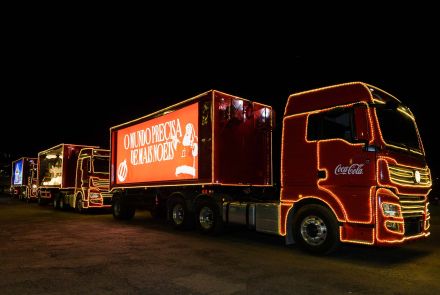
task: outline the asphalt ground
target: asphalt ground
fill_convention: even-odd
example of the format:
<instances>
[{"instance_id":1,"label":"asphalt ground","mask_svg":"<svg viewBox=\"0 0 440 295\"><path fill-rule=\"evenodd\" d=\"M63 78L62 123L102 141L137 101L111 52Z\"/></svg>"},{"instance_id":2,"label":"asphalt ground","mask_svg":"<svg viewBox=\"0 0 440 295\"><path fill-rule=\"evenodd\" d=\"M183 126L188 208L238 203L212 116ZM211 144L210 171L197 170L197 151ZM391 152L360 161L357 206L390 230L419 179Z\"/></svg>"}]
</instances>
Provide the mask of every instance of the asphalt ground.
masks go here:
<instances>
[{"instance_id":1,"label":"asphalt ground","mask_svg":"<svg viewBox=\"0 0 440 295\"><path fill-rule=\"evenodd\" d=\"M345 245L338 251L328 256L313 256L303 252L296 246L285 246L282 238L250 231L240 227L231 228L219 236L204 236L195 231L176 231L162 221L153 220L145 211L137 212L133 220L126 222L115 221L109 212L95 212L83 215L70 211L56 211L50 207L24 203L5 196L0 196L0 294L323 294L440 294L440 206L431 206L431 236L423 240L392 248L380 248L357 245Z\"/></svg>"}]
</instances>

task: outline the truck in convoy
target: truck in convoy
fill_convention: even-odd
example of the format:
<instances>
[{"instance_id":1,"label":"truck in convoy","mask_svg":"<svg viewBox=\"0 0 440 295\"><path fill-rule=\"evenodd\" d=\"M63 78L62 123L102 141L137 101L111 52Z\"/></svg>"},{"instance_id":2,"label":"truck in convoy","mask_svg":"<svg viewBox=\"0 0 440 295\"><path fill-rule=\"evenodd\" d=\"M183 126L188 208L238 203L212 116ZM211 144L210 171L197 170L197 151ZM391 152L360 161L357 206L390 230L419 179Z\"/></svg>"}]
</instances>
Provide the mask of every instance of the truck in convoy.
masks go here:
<instances>
[{"instance_id":1,"label":"truck in convoy","mask_svg":"<svg viewBox=\"0 0 440 295\"><path fill-rule=\"evenodd\" d=\"M431 179L422 144L413 114L400 100L379 88L360 82L352 82L289 95L284 111L280 142L273 145L274 114L273 107L213 90L140 118L111 128L110 186L113 193L113 214L116 219L131 219L138 207L146 207L155 212L165 211L169 220L177 229L195 224L203 233L216 232L228 224L241 224L257 231L284 236L287 244L297 243L305 250L316 253L330 253L342 242L370 245L395 245L428 236L430 224L427 199L431 186ZM279 188L273 185L273 158L279 159L280 175Z\"/></svg>"},{"instance_id":2,"label":"truck in convoy","mask_svg":"<svg viewBox=\"0 0 440 295\"><path fill-rule=\"evenodd\" d=\"M12 162L11 184L10 191L12 197L17 197L21 200L25 200L29 202L37 198L37 158L22 157L22 158Z\"/></svg>"},{"instance_id":3,"label":"truck in convoy","mask_svg":"<svg viewBox=\"0 0 440 295\"><path fill-rule=\"evenodd\" d=\"M38 153L38 203L42 205L52 201L54 208L59 209L75 208L78 212L82 213L91 208L111 208L111 193L109 193L109 150L100 149L94 146L77 145L69 144L60 144L44 151Z\"/></svg>"}]
</instances>

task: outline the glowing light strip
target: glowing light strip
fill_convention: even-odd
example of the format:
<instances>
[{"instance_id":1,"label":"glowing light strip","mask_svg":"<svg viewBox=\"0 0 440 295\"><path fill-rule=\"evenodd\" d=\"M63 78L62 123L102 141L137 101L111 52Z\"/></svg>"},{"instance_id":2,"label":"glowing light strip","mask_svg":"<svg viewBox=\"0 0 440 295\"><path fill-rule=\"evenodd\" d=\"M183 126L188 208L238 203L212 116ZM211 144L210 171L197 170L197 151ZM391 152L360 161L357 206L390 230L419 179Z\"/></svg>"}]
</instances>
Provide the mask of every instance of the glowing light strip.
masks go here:
<instances>
[{"instance_id":1,"label":"glowing light strip","mask_svg":"<svg viewBox=\"0 0 440 295\"><path fill-rule=\"evenodd\" d=\"M387 188L393 189L396 191L397 195L390 191L387 191L400 199L399 195L406 196L414 196L418 197L422 196L424 201L426 201L428 196L431 189L425 194L418 193L414 194L409 194L407 193L403 194L399 192L399 188L397 186L385 185L381 183L380 177L378 177L378 185ZM426 237L430 235L429 231L415 236L405 237L399 240L380 240L377 236L378 242L387 243L401 243L405 241L422 237ZM429 211L426 205L424 212L419 210L414 212L415 211L407 211L403 212L404 205L401 207L402 216L414 213L419 214L421 213L424 218L424 231L427 231L426 225L428 221L427 220L427 216L429 216ZM385 172L389 174L388 161L391 161L396 164L398 163L392 158L386 157L378 157L376 167L378 176L380 175L379 173L380 161L383 161L385 164ZM413 186L411 187L422 188L421 186ZM376 216L376 224L378 224L377 221L378 216ZM376 198L376 202L378 202L378 198ZM411 167L410 165L406 167Z\"/></svg>"},{"instance_id":2,"label":"glowing light strip","mask_svg":"<svg viewBox=\"0 0 440 295\"><path fill-rule=\"evenodd\" d=\"M329 194L337 201L341 208L345 217L346 221L350 223L369 224L373 222L372 196L372 192L374 188L375 187L370 187L370 193L368 205L369 213L369 217L368 221L358 220L353 220L349 219L347 214L345 208L337 195L330 190L320 185L320 183L327 180L329 175L328 170L322 167L321 168L320 159L320 143L326 141L319 141L317 144L317 162L318 168L317 166L318 171L323 169L326 173L326 177L317 180L317 187L321 190L326 192ZM334 140L329 140L332 141Z\"/></svg>"},{"instance_id":3,"label":"glowing light strip","mask_svg":"<svg viewBox=\"0 0 440 295\"><path fill-rule=\"evenodd\" d=\"M123 186L113 187L111 188L111 192L112 192L119 189L123 189L140 188L149 188L160 187L164 187L189 186L198 186L211 185L215 185L215 183L212 183L208 182L210 183L205 183L179 184L165 184L149 185L131 186Z\"/></svg>"},{"instance_id":4,"label":"glowing light strip","mask_svg":"<svg viewBox=\"0 0 440 295\"><path fill-rule=\"evenodd\" d=\"M390 176L390 180L395 183L400 184L406 184L404 183L408 184L412 184L413 186L414 182L415 181L411 181ZM424 185L426 184L422 184L420 185Z\"/></svg>"},{"instance_id":5,"label":"glowing light strip","mask_svg":"<svg viewBox=\"0 0 440 295\"><path fill-rule=\"evenodd\" d=\"M39 152L38 155L41 155L39 154L49 152L57 148L64 146L71 146L89 148L99 148L99 146L80 145L74 144L70 144L63 143L56 145L50 148Z\"/></svg>"},{"instance_id":6,"label":"glowing light strip","mask_svg":"<svg viewBox=\"0 0 440 295\"><path fill-rule=\"evenodd\" d=\"M286 121L291 118L303 116L307 116L305 124L306 127L304 139L306 143L312 143L321 141L326 142L335 141L339 140L344 142L352 146L362 146L364 143L351 143L343 139L339 139L315 140L310 141L307 139L308 127L308 119L311 114L313 114L330 111L339 108L349 108L356 104L363 103L365 102L357 102L344 105L339 105L323 109L313 111L294 114L288 116L284 116L283 121L283 126L286 126ZM282 187L284 183L284 172L283 174L284 168L284 139L285 127L282 131L281 150L281 163L280 167L281 171L280 176L280 181ZM374 143L374 129L372 125L368 104L365 103L367 109L372 139L370 142L373 141ZM345 83L341 85L346 85ZM333 87L328 87L331 88ZM327 88L322 88L325 89Z\"/></svg>"},{"instance_id":7,"label":"glowing light strip","mask_svg":"<svg viewBox=\"0 0 440 295\"><path fill-rule=\"evenodd\" d=\"M289 206L286 213L285 212L284 221L284 233L281 229L281 227L280 227L283 221L282 218L283 217L281 213L282 212L279 212L279 216L278 229L278 234L281 236L285 236L287 227L288 227L287 222L289 214L294 205L294 203L292 202L281 201L280 204L280 210L282 206Z\"/></svg>"},{"instance_id":8,"label":"glowing light strip","mask_svg":"<svg viewBox=\"0 0 440 295\"><path fill-rule=\"evenodd\" d=\"M85 209L92 207L97 208L99 203L92 203L95 205L91 206L89 197L90 191L100 193L100 198L94 200L101 200L102 205L99 205L100 208L111 207L108 205L104 205L103 197L102 193L109 192L110 179L103 179L95 175L95 173L104 174L110 175L109 173L101 172L95 172L94 170L93 157L110 157L110 150L90 147L86 147L81 149L78 155L76 166L75 181L75 188L74 190L75 202L78 197L79 193L81 193L81 200L88 200L87 204L83 204ZM88 177L87 178L88 186L79 186L77 182L79 177L82 184L84 172ZM82 166L83 161L89 158L90 171L85 172ZM97 179L98 185L100 181L101 182L106 182L105 188L98 187L94 186L93 179ZM81 175L77 175L79 170ZM94 154L98 152L101 154Z\"/></svg>"},{"instance_id":9,"label":"glowing light strip","mask_svg":"<svg viewBox=\"0 0 440 295\"><path fill-rule=\"evenodd\" d=\"M345 219L340 219L333 208L325 199L315 196L304 196L300 195L298 199L298 201L294 201L293 203L296 203L305 199L316 199L321 201L325 203L332 211L335 216L339 222L346 222L347 220L347 216L344 207L337 201L341 207L341 209Z\"/></svg>"},{"instance_id":10,"label":"glowing light strip","mask_svg":"<svg viewBox=\"0 0 440 295\"><path fill-rule=\"evenodd\" d=\"M379 137L382 143L386 145L387 146L402 150L407 151L408 151L408 149L395 145L387 143L384 139L380 126L376 110L374 110L373 114L374 114L378 132L379 132ZM421 151L421 152L417 150L411 149L409 149L409 151L420 155L424 155L424 151L423 146L421 143L420 137L417 125L414 119L413 120L414 126L415 126L418 137L418 141L420 145Z\"/></svg>"},{"instance_id":11,"label":"glowing light strip","mask_svg":"<svg viewBox=\"0 0 440 295\"><path fill-rule=\"evenodd\" d=\"M371 132L371 138L369 142L369 144L373 144L375 142L376 138L375 129L373 123L372 117L371 115L371 111L370 106L369 108L367 104L367 109L368 121L370 129L369 131ZM370 94L371 96L371 93Z\"/></svg>"},{"instance_id":12,"label":"glowing light strip","mask_svg":"<svg viewBox=\"0 0 440 295\"><path fill-rule=\"evenodd\" d=\"M385 230L394 234L404 234L404 223L403 221L385 220L383 224L383 226L385 229ZM398 230L394 230L390 229L387 227L387 223L394 223L399 225Z\"/></svg>"},{"instance_id":13,"label":"glowing light strip","mask_svg":"<svg viewBox=\"0 0 440 295\"><path fill-rule=\"evenodd\" d=\"M430 213L428 209L429 202L427 202L426 205L425 209L426 211L425 219L424 224L424 230L427 231L430 227Z\"/></svg>"},{"instance_id":14,"label":"glowing light strip","mask_svg":"<svg viewBox=\"0 0 440 295\"><path fill-rule=\"evenodd\" d=\"M285 107L284 114L285 116L287 111L287 106L290 105L290 100L294 98L294 97L301 96L305 94L307 94L324 91L327 90L337 88L342 88L347 86L360 85L364 86L367 90L369 93L368 84L361 82L350 82L348 83L343 83L341 84L328 86L314 89L301 92L292 94L289 96ZM370 96L371 101L373 99L371 95Z\"/></svg>"},{"instance_id":15,"label":"glowing light strip","mask_svg":"<svg viewBox=\"0 0 440 295\"><path fill-rule=\"evenodd\" d=\"M331 111L335 109L348 108L350 108L354 106L354 105L365 104L368 110L368 104L362 101L358 101L360 102L357 102L346 104L337 105L329 107L322 109L315 110L298 113L293 114L285 116L284 117L283 121L286 119L299 116L316 114Z\"/></svg>"},{"instance_id":16,"label":"glowing light strip","mask_svg":"<svg viewBox=\"0 0 440 295\"><path fill-rule=\"evenodd\" d=\"M411 114L409 113L404 109L400 107L396 109L401 113L414 121L415 119L415 117Z\"/></svg>"},{"instance_id":17,"label":"glowing light strip","mask_svg":"<svg viewBox=\"0 0 440 295\"><path fill-rule=\"evenodd\" d=\"M412 172L413 171L406 171L400 170L400 171L399 173L399 169L395 169L394 167L389 166L390 171L392 171L394 175L395 174L402 177L412 177L414 176Z\"/></svg>"},{"instance_id":18,"label":"glowing light strip","mask_svg":"<svg viewBox=\"0 0 440 295\"><path fill-rule=\"evenodd\" d=\"M209 90L185 100L154 112L149 114L132 120L118 125L114 126L110 128L110 131L113 131L114 129L118 129L127 125L131 125L131 124L153 116L169 110L177 107L184 104L203 96L208 94L214 90Z\"/></svg>"},{"instance_id":19,"label":"glowing light strip","mask_svg":"<svg viewBox=\"0 0 440 295\"><path fill-rule=\"evenodd\" d=\"M14 169L14 163L23 160L22 175L22 180L25 179L24 176L24 165L26 160L28 163L28 170L33 168L29 167L30 164L29 161L32 160L34 161L34 165L37 165L38 159L39 158L27 157L22 157L14 161L12 161L11 168L12 171L11 176L11 187L13 188L24 187L26 190L27 191L32 189L32 183L33 179L30 180L32 181L27 181L30 176L26 177L26 185L17 185L13 183L13 182L15 171L13 171Z\"/></svg>"},{"instance_id":20,"label":"glowing light strip","mask_svg":"<svg viewBox=\"0 0 440 295\"><path fill-rule=\"evenodd\" d=\"M431 181L430 181L426 184L418 183L420 184L405 184L395 181L393 181L390 171L390 164L395 165L397 165L403 167L408 167L412 169L419 170L423 170L427 171L430 175L429 168L426 167L424 168L407 165L406 165L399 163L394 159L386 156L379 156L377 159L376 171L377 175L380 176L380 161L383 161L385 166L386 171L382 172L387 172L388 176L387 178L391 181L390 182L402 187L417 188L427 188L431 187ZM382 183L380 177L379 177L378 177L378 181L379 185L384 186L390 186ZM392 186L392 187L397 189L398 191L398 187ZM402 193L404 195L410 195L412 194L408 194ZM420 195L424 195L422 194L417 194Z\"/></svg>"},{"instance_id":21,"label":"glowing light strip","mask_svg":"<svg viewBox=\"0 0 440 295\"><path fill-rule=\"evenodd\" d=\"M343 239L342 236L343 236L342 234L343 226L340 226L339 228L339 232L340 240L341 242L345 242L359 244L368 245L372 245L374 244L375 230L373 227L372 231L372 240L370 241L355 240L347 239Z\"/></svg>"},{"instance_id":22,"label":"glowing light strip","mask_svg":"<svg viewBox=\"0 0 440 295\"><path fill-rule=\"evenodd\" d=\"M404 232L398 234L402 234L402 238L398 239L388 240L384 240L380 239L378 235L379 231L376 231L376 240L380 243L388 244L392 244L401 243L407 240L418 239L416 238L426 237L430 235L430 233L421 233L417 235L406 237L404 236ZM399 199L398 195L395 194L391 191L384 188L381 188L377 190L376 195L382 194L382 190L384 195L391 197L395 197L395 198ZM380 225L378 220L379 216L378 207L380 207L379 204L376 204L376 225ZM376 198L376 202L378 203L378 198ZM388 201L384 201L384 203L388 203ZM394 220L389 220L392 221Z\"/></svg>"},{"instance_id":23,"label":"glowing light strip","mask_svg":"<svg viewBox=\"0 0 440 295\"><path fill-rule=\"evenodd\" d=\"M401 167L404 165L399 164L399 166L393 166L389 165L389 169L393 171L394 174L398 174L403 177L408 177L408 174L410 174L409 177L413 177L414 175L414 170L412 169L405 168ZM420 168L414 167L414 169L418 169L421 175L422 178L422 176L426 177L429 177L429 172L427 168Z\"/></svg>"},{"instance_id":24,"label":"glowing light strip","mask_svg":"<svg viewBox=\"0 0 440 295\"><path fill-rule=\"evenodd\" d=\"M61 150L61 152L64 157L64 150L66 147L79 147L83 148L80 151L85 148L100 148L97 146L90 146L84 145L68 144L62 143L45 150L38 153L38 171L40 168L40 155L48 153L54 150L62 149ZM75 187L63 187L63 182L62 180L60 186L56 185L49 186L47 185L41 185L38 187L45 188L52 188L56 189L63 190L75 189ZM61 166L63 169L64 161L64 160L62 156L61 160L62 162ZM38 172L38 178L40 173L41 172ZM79 157L79 152L78 155ZM76 173L75 176L76 178Z\"/></svg>"},{"instance_id":25,"label":"glowing light strip","mask_svg":"<svg viewBox=\"0 0 440 295\"><path fill-rule=\"evenodd\" d=\"M417 169L420 173L422 178L423 177L429 177L429 170L427 167L423 168L412 168L414 169L407 168L403 168L406 166L398 164L400 165L389 165L388 167L393 173L403 177L413 177L414 175L414 170Z\"/></svg>"},{"instance_id":26,"label":"glowing light strip","mask_svg":"<svg viewBox=\"0 0 440 295\"><path fill-rule=\"evenodd\" d=\"M386 102L375 98L373 98L373 102L375 103L382 104L386 104Z\"/></svg>"},{"instance_id":27,"label":"glowing light strip","mask_svg":"<svg viewBox=\"0 0 440 295\"><path fill-rule=\"evenodd\" d=\"M215 177L214 173L215 173L214 167L215 159L215 116L215 93L214 91L210 94L212 95L211 112L211 130L212 128L211 139L212 150L211 159L211 182L214 183L215 181Z\"/></svg>"},{"instance_id":28,"label":"glowing light strip","mask_svg":"<svg viewBox=\"0 0 440 295\"><path fill-rule=\"evenodd\" d=\"M212 90L212 91L223 95L226 96L232 97L234 99L239 99L247 102L253 104L251 103L255 103L255 101L251 101L251 100L240 97L233 95L225 93L221 91L216 90ZM258 102L258 104L268 108L272 109L272 106L271 106L261 103Z\"/></svg>"},{"instance_id":29,"label":"glowing light strip","mask_svg":"<svg viewBox=\"0 0 440 295\"><path fill-rule=\"evenodd\" d=\"M326 174L326 178L317 180L317 187L321 190L326 192L334 198L339 205L345 220L342 220L338 217L333 208L328 202L321 198L317 197L312 197L322 201L328 205L340 222L347 222L359 224L371 224L373 221L373 207L372 209L374 187L370 187L369 206L369 221L359 220L352 220L348 218L345 208L337 195L326 188L320 185L320 182L328 179L328 170L320 167L320 142L325 142L340 141L352 146L363 146L363 143L352 143L340 138L323 140L314 140L310 141L307 139L308 117L312 114L330 111L337 108L349 108L360 103L364 103L366 107L372 139L369 142L374 141L374 130L367 102L356 102L344 105L340 105L318 110L285 116L283 120L283 125L286 126L286 121L291 118L303 116L307 116L305 125L306 127L304 139L306 143L310 143L317 142L317 170L325 170ZM284 136L285 130L283 127L281 147L281 186L284 187ZM281 195L283 195L283 189L281 189ZM300 195L298 201L302 199ZM287 214L285 217L287 222Z\"/></svg>"},{"instance_id":30,"label":"glowing light strip","mask_svg":"<svg viewBox=\"0 0 440 295\"><path fill-rule=\"evenodd\" d=\"M371 94L371 90L370 88L372 88L372 90L380 90L378 91L382 92L398 101L399 103L403 103L400 100L391 94L378 87L371 85L372 84L362 83L368 87Z\"/></svg>"}]
</instances>

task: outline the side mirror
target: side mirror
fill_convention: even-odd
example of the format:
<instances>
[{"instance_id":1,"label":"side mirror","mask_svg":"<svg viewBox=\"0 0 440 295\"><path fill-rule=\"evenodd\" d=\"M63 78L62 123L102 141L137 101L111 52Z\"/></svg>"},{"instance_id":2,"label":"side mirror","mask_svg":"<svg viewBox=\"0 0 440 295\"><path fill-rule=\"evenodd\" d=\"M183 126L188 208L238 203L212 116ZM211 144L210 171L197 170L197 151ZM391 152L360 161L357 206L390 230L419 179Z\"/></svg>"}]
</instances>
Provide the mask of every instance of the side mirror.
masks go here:
<instances>
[{"instance_id":1,"label":"side mirror","mask_svg":"<svg viewBox=\"0 0 440 295\"><path fill-rule=\"evenodd\" d=\"M355 131L355 135L354 137L355 141L368 143L370 140L370 133L371 135L370 124L369 119L367 111L367 106L363 105L356 105L354 108L354 115Z\"/></svg>"}]
</instances>

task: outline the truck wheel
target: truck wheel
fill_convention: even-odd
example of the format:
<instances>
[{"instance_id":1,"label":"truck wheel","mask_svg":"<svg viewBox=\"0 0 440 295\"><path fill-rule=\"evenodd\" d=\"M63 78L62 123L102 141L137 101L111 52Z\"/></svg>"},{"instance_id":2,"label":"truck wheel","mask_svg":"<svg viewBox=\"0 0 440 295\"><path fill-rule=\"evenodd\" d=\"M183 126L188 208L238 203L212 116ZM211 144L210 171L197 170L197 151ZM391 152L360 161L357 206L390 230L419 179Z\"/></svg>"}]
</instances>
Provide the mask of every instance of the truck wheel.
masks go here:
<instances>
[{"instance_id":1,"label":"truck wheel","mask_svg":"<svg viewBox=\"0 0 440 295\"><path fill-rule=\"evenodd\" d=\"M39 196L38 195L37 202L39 206L43 206L44 204L44 203L41 197Z\"/></svg>"},{"instance_id":2,"label":"truck wheel","mask_svg":"<svg viewBox=\"0 0 440 295\"><path fill-rule=\"evenodd\" d=\"M120 198L114 198L112 204L112 210L113 216L115 219L122 220L129 220L133 218L135 214L135 209L126 205Z\"/></svg>"},{"instance_id":3,"label":"truck wheel","mask_svg":"<svg viewBox=\"0 0 440 295\"><path fill-rule=\"evenodd\" d=\"M340 242L339 233L339 227L338 222L334 215L330 210L323 206L315 204L305 206L298 211L293 221L293 235L295 240L303 250L316 254L329 254L337 248Z\"/></svg>"},{"instance_id":4,"label":"truck wheel","mask_svg":"<svg viewBox=\"0 0 440 295\"><path fill-rule=\"evenodd\" d=\"M66 209L66 205L64 201L64 199L62 196L59 200L59 206L61 210L65 210Z\"/></svg>"},{"instance_id":5,"label":"truck wheel","mask_svg":"<svg viewBox=\"0 0 440 295\"><path fill-rule=\"evenodd\" d=\"M206 200L202 200L197 204L196 208L197 216L196 220L198 228L202 233L207 234L215 233L216 234L221 232L223 228L223 223L220 216L218 208L214 203Z\"/></svg>"},{"instance_id":6,"label":"truck wheel","mask_svg":"<svg viewBox=\"0 0 440 295\"><path fill-rule=\"evenodd\" d=\"M169 201L168 206L168 219L171 223L173 227L177 229L181 229L188 228L190 224L189 221L190 218L189 213L184 200L181 198L173 198Z\"/></svg>"},{"instance_id":7,"label":"truck wheel","mask_svg":"<svg viewBox=\"0 0 440 295\"><path fill-rule=\"evenodd\" d=\"M76 206L75 206L76 211L80 214L82 214L86 213L86 209L83 206L82 198L81 197L77 197L76 202Z\"/></svg>"}]
</instances>

